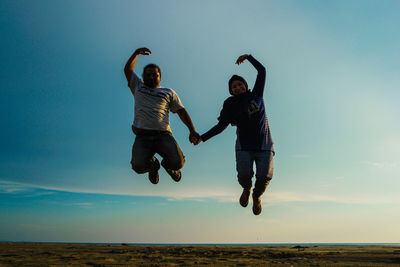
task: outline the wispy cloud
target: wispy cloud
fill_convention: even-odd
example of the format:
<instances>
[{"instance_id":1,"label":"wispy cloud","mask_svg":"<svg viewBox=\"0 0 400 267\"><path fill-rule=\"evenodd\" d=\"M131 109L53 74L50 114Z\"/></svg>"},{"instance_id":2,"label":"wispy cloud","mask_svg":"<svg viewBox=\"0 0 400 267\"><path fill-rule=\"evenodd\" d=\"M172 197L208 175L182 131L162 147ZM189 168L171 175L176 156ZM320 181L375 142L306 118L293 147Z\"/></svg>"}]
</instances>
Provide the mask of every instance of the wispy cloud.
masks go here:
<instances>
[{"instance_id":1,"label":"wispy cloud","mask_svg":"<svg viewBox=\"0 0 400 267\"><path fill-rule=\"evenodd\" d=\"M321 184L320 187L323 188L327 188L332 187L337 185L333 183L324 183L326 184Z\"/></svg>"},{"instance_id":2,"label":"wispy cloud","mask_svg":"<svg viewBox=\"0 0 400 267\"><path fill-rule=\"evenodd\" d=\"M72 206L76 206L86 208L92 207L94 205L93 203L85 202L83 203L71 203L66 205Z\"/></svg>"},{"instance_id":3,"label":"wispy cloud","mask_svg":"<svg viewBox=\"0 0 400 267\"><path fill-rule=\"evenodd\" d=\"M63 225L59 225L45 224L41 225L37 224L29 224L23 223L25 224L19 224L18 226L24 229L32 231L52 231L61 232L72 229L73 232L78 232L76 231L83 232L87 232L91 230L91 229L86 228L82 227L76 228L71 228L67 226Z\"/></svg>"},{"instance_id":4,"label":"wispy cloud","mask_svg":"<svg viewBox=\"0 0 400 267\"><path fill-rule=\"evenodd\" d=\"M0 181L0 193L3 194L17 194L23 192L25 192L30 189L30 188L24 185L20 184L4 182Z\"/></svg>"},{"instance_id":5,"label":"wispy cloud","mask_svg":"<svg viewBox=\"0 0 400 267\"><path fill-rule=\"evenodd\" d=\"M109 204L117 204L121 202L119 201L111 200L108 200L104 201L104 203Z\"/></svg>"},{"instance_id":6,"label":"wispy cloud","mask_svg":"<svg viewBox=\"0 0 400 267\"><path fill-rule=\"evenodd\" d=\"M270 192L265 195L266 200L272 203L293 202L327 202L345 204L400 204L400 197L396 196L376 195L329 195L309 194L289 192Z\"/></svg>"},{"instance_id":7,"label":"wispy cloud","mask_svg":"<svg viewBox=\"0 0 400 267\"><path fill-rule=\"evenodd\" d=\"M19 224L20 227L31 230L62 230L63 228L63 227L51 225L52 226L46 225L28 224Z\"/></svg>"},{"instance_id":8,"label":"wispy cloud","mask_svg":"<svg viewBox=\"0 0 400 267\"><path fill-rule=\"evenodd\" d=\"M298 159L303 158L310 158L311 156L307 154L292 154L291 157L294 158L300 158Z\"/></svg>"},{"instance_id":9,"label":"wispy cloud","mask_svg":"<svg viewBox=\"0 0 400 267\"><path fill-rule=\"evenodd\" d=\"M364 164L380 169L393 169L399 166L398 162L381 162L365 161L361 161L362 164Z\"/></svg>"},{"instance_id":10,"label":"wispy cloud","mask_svg":"<svg viewBox=\"0 0 400 267\"><path fill-rule=\"evenodd\" d=\"M179 192L170 192L149 194L156 197L164 197L171 201L189 200L194 201L200 202L205 201L208 199L213 199L219 202L236 202L235 196L235 192L227 190L208 190L204 189L202 190L185 190L185 193Z\"/></svg>"},{"instance_id":11,"label":"wispy cloud","mask_svg":"<svg viewBox=\"0 0 400 267\"><path fill-rule=\"evenodd\" d=\"M257 223L258 222L267 223L272 223L277 224L282 222L281 220L275 219L270 219L260 218L256 218Z\"/></svg>"},{"instance_id":12,"label":"wispy cloud","mask_svg":"<svg viewBox=\"0 0 400 267\"><path fill-rule=\"evenodd\" d=\"M121 191L117 192L113 191L97 190L75 189L69 188L53 187L55 186L38 185L2 180L0 180L0 187L4 188L5 193L13 192L21 194L31 193L37 190L46 190L42 193L44 194L53 192L64 192L75 193L92 194L115 195L126 196L149 197L162 197L172 201L188 200L197 201L203 201L206 199L214 199L223 202L232 202L235 192L233 191L217 189L215 190L207 188L202 188L180 191L170 191L172 190L157 192L152 191L150 192L131 192Z\"/></svg>"},{"instance_id":13,"label":"wispy cloud","mask_svg":"<svg viewBox=\"0 0 400 267\"><path fill-rule=\"evenodd\" d=\"M54 192L48 191L37 191L38 187L27 185L16 183L15 183L0 181L0 194L7 194L20 195L24 197L34 197L54 194Z\"/></svg>"},{"instance_id":14,"label":"wispy cloud","mask_svg":"<svg viewBox=\"0 0 400 267\"><path fill-rule=\"evenodd\" d=\"M234 203L238 201L239 194L237 190L223 189L216 189L212 190L204 188L191 189L187 189L183 192L170 190L161 192L122 193L98 191L75 190L77 191L50 188L45 186L39 186L19 184L18 183L12 184L9 182L0 181L0 184L5 188L19 188L19 191L15 190L13 192L31 192L35 189L49 190L53 190L61 192L65 192L89 194L116 195L138 197L159 197L167 199L169 201L207 201L211 200L228 203ZM267 191L263 197L263 201L269 205L276 205L280 203L299 202L326 202L346 204L400 204L400 197L391 195L369 195L365 194L353 195L355 194L342 195L334 194L330 195L326 194L308 193L303 193L287 191ZM59 204L82 207L86 208L93 207L94 203L86 202L76 202L72 203L57 203Z\"/></svg>"}]
</instances>

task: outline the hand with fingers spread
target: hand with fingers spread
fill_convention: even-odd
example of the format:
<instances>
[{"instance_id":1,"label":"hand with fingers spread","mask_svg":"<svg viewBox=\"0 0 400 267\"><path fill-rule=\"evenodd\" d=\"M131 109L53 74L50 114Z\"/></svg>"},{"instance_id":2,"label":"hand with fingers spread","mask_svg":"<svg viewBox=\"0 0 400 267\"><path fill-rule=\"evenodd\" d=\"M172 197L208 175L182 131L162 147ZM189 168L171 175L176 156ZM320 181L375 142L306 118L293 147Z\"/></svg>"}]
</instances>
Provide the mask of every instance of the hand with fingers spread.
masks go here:
<instances>
[{"instance_id":1,"label":"hand with fingers spread","mask_svg":"<svg viewBox=\"0 0 400 267\"><path fill-rule=\"evenodd\" d=\"M148 55L152 54L151 50L145 47L141 48L139 48L135 50L135 51L128 60L125 65L124 70L125 75L128 82L128 85L131 78L133 70L134 70L137 59L139 55Z\"/></svg>"},{"instance_id":2,"label":"hand with fingers spread","mask_svg":"<svg viewBox=\"0 0 400 267\"><path fill-rule=\"evenodd\" d=\"M249 56L248 54L244 54L244 55L239 56L237 60L236 59L236 64L239 65L245 61L248 57Z\"/></svg>"},{"instance_id":3,"label":"hand with fingers spread","mask_svg":"<svg viewBox=\"0 0 400 267\"><path fill-rule=\"evenodd\" d=\"M136 49L135 54L142 55L148 55L152 54L151 50L145 47L141 48Z\"/></svg>"}]
</instances>

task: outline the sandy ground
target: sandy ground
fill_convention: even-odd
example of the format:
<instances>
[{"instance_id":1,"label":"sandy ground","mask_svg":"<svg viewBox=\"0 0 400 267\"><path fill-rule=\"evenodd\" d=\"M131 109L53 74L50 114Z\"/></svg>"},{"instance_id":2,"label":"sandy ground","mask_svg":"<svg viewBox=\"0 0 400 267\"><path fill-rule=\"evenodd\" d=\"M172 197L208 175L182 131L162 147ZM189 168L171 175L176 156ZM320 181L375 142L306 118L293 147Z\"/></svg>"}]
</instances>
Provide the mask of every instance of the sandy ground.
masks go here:
<instances>
[{"instance_id":1,"label":"sandy ground","mask_svg":"<svg viewBox=\"0 0 400 267\"><path fill-rule=\"evenodd\" d=\"M109 245L53 244L19 243L0 243L0 266L69 266L73 265L86 266L115 266L119 265L142 266L239 266L400 266L400 247L307 247L303 248L285 247L226 247L206 246L202 247L182 246L143 246Z\"/></svg>"}]
</instances>

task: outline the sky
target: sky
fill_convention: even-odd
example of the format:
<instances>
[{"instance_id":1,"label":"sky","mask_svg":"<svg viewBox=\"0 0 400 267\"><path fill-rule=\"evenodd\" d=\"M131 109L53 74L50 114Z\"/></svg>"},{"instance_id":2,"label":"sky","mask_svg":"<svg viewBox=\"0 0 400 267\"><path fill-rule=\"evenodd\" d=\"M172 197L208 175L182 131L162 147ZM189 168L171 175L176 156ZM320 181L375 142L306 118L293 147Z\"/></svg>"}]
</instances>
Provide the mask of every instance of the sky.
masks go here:
<instances>
[{"instance_id":1,"label":"sky","mask_svg":"<svg viewBox=\"0 0 400 267\"><path fill-rule=\"evenodd\" d=\"M398 13L400 2L395 0L306 1L216 1L172 0L120 1L0 0L0 124L0 241L66 242L205 243L400 242L400 159L398 153L400 149L400 91L400 20ZM176 114L170 115L172 131L186 158L182 181L176 184L162 168L158 185L151 184L145 175L134 174L130 166L131 148L135 137L131 131L134 102L123 73L126 60L138 47L149 47L153 54L139 57L135 69L139 76L147 63L157 63L162 69L162 85L176 90L200 135L215 125L224 100L228 97L228 80L234 74L243 75L251 88L257 73L250 63L234 64L239 55L251 54L267 68L267 80L264 97L276 153L274 160L274 177L262 198L263 212L258 217L252 214L251 205L244 209L237 203L242 189L236 179L234 148L236 136L234 127L228 127L223 133L195 147L188 140L188 131Z\"/></svg>"}]
</instances>

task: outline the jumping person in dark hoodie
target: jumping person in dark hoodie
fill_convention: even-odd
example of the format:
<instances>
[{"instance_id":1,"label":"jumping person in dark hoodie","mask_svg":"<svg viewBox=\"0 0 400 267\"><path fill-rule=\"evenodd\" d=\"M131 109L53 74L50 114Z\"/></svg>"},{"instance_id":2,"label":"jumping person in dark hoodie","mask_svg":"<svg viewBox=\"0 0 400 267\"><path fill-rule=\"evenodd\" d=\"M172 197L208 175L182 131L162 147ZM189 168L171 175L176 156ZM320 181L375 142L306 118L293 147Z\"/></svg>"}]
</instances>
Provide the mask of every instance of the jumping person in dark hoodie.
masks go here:
<instances>
[{"instance_id":1,"label":"jumping person in dark hoodie","mask_svg":"<svg viewBox=\"0 0 400 267\"><path fill-rule=\"evenodd\" d=\"M273 175L273 163L274 149L264 103L263 96L266 77L266 68L250 55L246 54L239 57L235 63L239 65L247 59L258 71L257 78L253 90L249 90L247 83L243 77L234 74L229 81L229 91L232 96L226 99L216 125L207 132L201 136L201 141L206 141L216 135L224 131L229 124L237 127L236 154L236 167L238 174L238 180L243 189L239 202L243 207L247 207L252 186L253 168L254 161L256 165L256 180L252 195L253 201L253 213L258 216L262 210L260 197L265 191Z\"/></svg>"}]
</instances>

